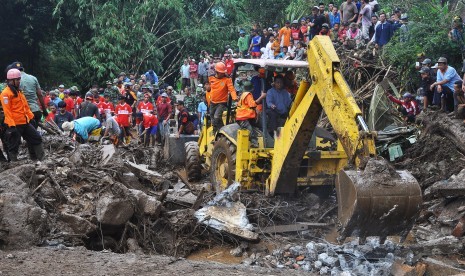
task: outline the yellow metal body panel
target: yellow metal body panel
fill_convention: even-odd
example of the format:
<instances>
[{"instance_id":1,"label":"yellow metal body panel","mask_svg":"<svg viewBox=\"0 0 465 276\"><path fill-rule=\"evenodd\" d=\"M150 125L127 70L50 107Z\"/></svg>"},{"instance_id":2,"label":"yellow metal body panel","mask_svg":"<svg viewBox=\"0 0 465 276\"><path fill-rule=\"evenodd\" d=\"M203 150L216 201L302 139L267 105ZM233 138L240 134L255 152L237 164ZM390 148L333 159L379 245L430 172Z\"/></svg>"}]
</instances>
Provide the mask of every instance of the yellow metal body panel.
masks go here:
<instances>
[{"instance_id":1,"label":"yellow metal body panel","mask_svg":"<svg viewBox=\"0 0 465 276\"><path fill-rule=\"evenodd\" d=\"M324 110L337 136L341 146L349 159L358 162L357 156L369 156L375 154L373 135L369 133L360 133L357 121L357 116L361 115L361 111L357 105L349 87L338 70L340 61L329 38L324 36L316 36L309 45L307 51L310 75L312 83L305 95L300 101L296 101L291 108L292 112L276 138L275 142L271 174L267 182L267 193L271 195L275 193L293 193L297 187L300 165L321 114ZM311 161L310 177L314 175L336 174L345 165L347 161L329 162L324 162L320 160Z\"/></svg>"}]
</instances>

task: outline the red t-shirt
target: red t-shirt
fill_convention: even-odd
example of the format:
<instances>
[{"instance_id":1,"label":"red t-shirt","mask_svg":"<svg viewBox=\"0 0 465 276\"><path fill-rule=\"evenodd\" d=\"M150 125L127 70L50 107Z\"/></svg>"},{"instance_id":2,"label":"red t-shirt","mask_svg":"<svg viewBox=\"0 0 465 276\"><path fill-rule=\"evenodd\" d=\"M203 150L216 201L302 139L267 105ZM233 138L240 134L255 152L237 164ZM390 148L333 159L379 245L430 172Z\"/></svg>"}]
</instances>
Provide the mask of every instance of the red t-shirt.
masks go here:
<instances>
[{"instance_id":1,"label":"red t-shirt","mask_svg":"<svg viewBox=\"0 0 465 276\"><path fill-rule=\"evenodd\" d=\"M65 106L66 111L71 112L73 111L74 107L74 101L73 99L68 97L68 98L63 99L63 100L66 104L66 108Z\"/></svg>"},{"instance_id":2,"label":"red t-shirt","mask_svg":"<svg viewBox=\"0 0 465 276\"><path fill-rule=\"evenodd\" d=\"M54 121L55 116L56 114L52 112L48 113L48 114L46 118L46 121Z\"/></svg>"},{"instance_id":3,"label":"red t-shirt","mask_svg":"<svg viewBox=\"0 0 465 276\"><path fill-rule=\"evenodd\" d=\"M49 103L51 99L50 100L50 96L45 96L44 98L44 102L45 106L48 106L48 102Z\"/></svg>"},{"instance_id":4,"label":"red t-shirt","mask_svg":"<svg viewBox=\"0 0 465 276\"><path fill-rule=\"evenodd\" d=\"M100 114L104 114L104 102L98 102L100 103L96 103L97 107L98 107L99 111Z\"/></svg>"},{"instance_id":5,"label":"red t-shirt","mask_svg":"<svg viewBox=\"0 0 465 276\"><path fill-rule=\"evenodd\" d=\"M75 118L77 114L76 115L76 110L79 110L80 108L80 106L83 101L83 99L78 96L76 99L73 99L74 105L74 109L72 109L72 113Z\"/></svg>"},{"instance_id":6,"label":"red t-shirt","mask_svg":"<svg viewBox=\"0 0 465 276\"><path fill-rule=\"evenodd\" d=\"M128 104L124 103L125 104L118 104L115 109L115 111L118 117L118 123L121 125L119 126L128 127L129 125L129 119L132 114L132 109Z\"/></svg>"},{"instance_id":7,"label":"red t-shirt","mask_svg":"<svg viewBox=\"0 0 465 276\"><path fill-rule=\"evenodd\" d=\"M107 110L113 112L114 110L114 105L110 102L102 102L100 103L103 110L102 114L106 114L105 113ZM100 110L100 107L99 108Z\"/></svg>"},{"instance_id":8,"label":"red t-shirt","mask_svg":"<svg viewBox=\"0 0 465 276\"><path fill-rule=\"evenodd\" d=\"M146 103L142 101L143 102L140 102L138 106L139 112L143 113L146 114L144 113L149 113L154 110L153 105L152 103L148 102Z\"/></svg>"},{"instance_id":9,"label":"red t-shirt","mask_svg":"<svg viewBox=\"0 0 465 276\"><path fill-rule=\"evenodd\" d=\"M157 106L162 103L162 98L160 95L157 99L156 104ZM166 98L166 103L172 104L171 103L171 98L169 97Z\"/></svg>"},{"instance_id":10,"label":"red t-shirt","mask_svg":"<svg viewBox=\"0 0 465 276\"><path fill-rule=\"evenodd\" d=\"M296 28L297 29L292 28L291 31L291 35L293 40L299 40L300 38L300 29Z\"/></svg>"},{"instance_id":11,"label":"red t-shirt","mask_svg":"<svg viewBox=\"0 0 465 276\"><path fill-rule=\"evenodd\" d=\"M229 75L231 75L233 71L234 67L234 61L231 59L226 59L225 63L228 76Z\"/></svg>"},{"instance_id":12,"label":"red t-shirt","mask_svg":"<svg viewBox=\"0 0 465 276\"><path fill-rule=\"evenodd\" d=\"M149 113L148 114L144 113L143 116L143 125L145 129L158 125L158 120L157 116Z\"/></svg>"},{"instance_id":13,"label":"red t-shirt","mask_svg":"<svg viewBox=\"0 0 465 276\"><path fill-rule=\"evenodd\" d=\"M190 65L190 78L197 78L198 76L198 65L194 63L193 63L191 64Z\"/></svg>"}]
</instances>

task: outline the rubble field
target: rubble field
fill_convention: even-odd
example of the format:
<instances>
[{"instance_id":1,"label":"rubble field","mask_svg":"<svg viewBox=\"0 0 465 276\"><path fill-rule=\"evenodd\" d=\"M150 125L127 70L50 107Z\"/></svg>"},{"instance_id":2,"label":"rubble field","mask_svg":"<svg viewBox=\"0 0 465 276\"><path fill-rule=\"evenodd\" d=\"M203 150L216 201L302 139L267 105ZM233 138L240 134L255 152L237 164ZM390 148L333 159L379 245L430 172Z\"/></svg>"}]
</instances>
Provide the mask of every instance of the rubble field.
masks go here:
<instances>
[{"instance_id":1,"label":"rubble field","mask_svg":"<svg viewBox=\"0 0 465 276\"><path fill-rule=\"evenodd\" d=\"M465 273L465 265L463 237L465 228L465 125L437 112L420 116L421 134L416 141L394 165L396 169L407 169L415 176L423 190L423 207L420 216L404 243L391 236L383 245L378 238L370 237L362 244L357 238L350 238L340 245L334 238L338 229L336 197L334 193L305 189L293 198L279 196L268 198L259 193L240 193L238 186L233 185L224 193L217 195L212 191L207 177L200 183L188 183L182 168L175 167L163 160L160 148L143 148L135 144L122 148L115 148L111 145L76 144L68 138L54 135L44 135L44 142L47 158L42 162L34 163L28 160L25 145L21 149L20 162L0 164L0 273L8 275L39 274L55 275L68 274L86 274L105 275L111 269L111 274L178 274L187 272L193 275L202 275L213 272L218 275L270 274L373 275L451 275Z\"/></svg>"}]
</instances>

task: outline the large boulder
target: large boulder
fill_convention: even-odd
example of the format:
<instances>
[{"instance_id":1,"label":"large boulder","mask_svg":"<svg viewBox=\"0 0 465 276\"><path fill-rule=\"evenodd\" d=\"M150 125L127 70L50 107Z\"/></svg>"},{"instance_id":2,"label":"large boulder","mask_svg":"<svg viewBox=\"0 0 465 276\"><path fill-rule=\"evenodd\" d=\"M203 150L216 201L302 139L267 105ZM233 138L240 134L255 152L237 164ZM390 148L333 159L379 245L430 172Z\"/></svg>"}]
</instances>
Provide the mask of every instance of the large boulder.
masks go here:
<instances>
[{"instance_id":1,"label":"large boulder","mask_svg":"<svg viewBox=\"0 0 465 276\"><path fill-rule=\"evenodd\" d=\"M161 211L162 207L162 203L159 201L154 197L148 195L140 190L130 189L131 194L136 198L137 205L136 206L136 212L141 215L145 215L149 216L153 218L158 217Z\"/></svg>"},{"instance_id":2,"label":"large boulder","mask_svg":"<svg viewBox=\"0 0 465 276\"><path fill-rule=\"evenodd\" d=\"M127 197L116 197L111 195L107 195L100 198L97 203L96 210L96 216L98 221L103 224L112 225L116 226L125 224L132 216L134 213L134 199Z\"/></svg>"},{"instance_id":3,"label":"large boulder","mask_svg":"<svg viewBox=\"0 0 465 276\"><path fill-rule=\"evenodd\" d=\"M97 230L97 226L89 221L79 216L72 214L66 213L62 213L59 215L59 219L63 224L64 222L64 227L70 234L83 235L87 235Z\"/></svg>"},{"instance_id":4,"label":"large boulder","mask_svg":"<svg viewBox=\"0 0 465 276\"><path fill-rule=\"evenodd\" d=\"M5 248L12 249L26 248L30 246L40 244L47 231L47 224L48 217L47 212L39 207L30 195L29 185L17 175L21 175L24 180L28 178L19 172L30 173L25 166L19 167L2 173L0 179L0 245L4 245ZM10 174L14 170L16 175ZM34 171L33 165L30 169ZM35 177L35 172L31 174Z\"/></svg>"}]
</instances>

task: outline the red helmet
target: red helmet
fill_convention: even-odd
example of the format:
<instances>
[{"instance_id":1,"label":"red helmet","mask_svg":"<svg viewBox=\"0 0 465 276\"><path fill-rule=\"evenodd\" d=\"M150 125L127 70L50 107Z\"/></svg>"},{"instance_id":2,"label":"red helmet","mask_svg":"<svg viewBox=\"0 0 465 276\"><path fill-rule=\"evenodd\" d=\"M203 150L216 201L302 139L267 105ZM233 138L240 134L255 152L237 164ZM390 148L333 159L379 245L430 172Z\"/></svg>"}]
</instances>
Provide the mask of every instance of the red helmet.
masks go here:
<instances>
[{"instance_id":1,"label":"red helmet","mask_svg":"<svg viewBox=\"0 0 465 276\"><path fill-rule=\"evenodd\" d=\"M219 62L217 63L216 63L215 67L215 71L219 72L220 73L225 73L227 72L226 67L226 66L223 62Z\"/></svg>"},{"instance_id":2,"label":"red helmet","mask_svg":"<svg viewBox=\"0 0 465 276\"><path fill-rule=\"evenodd\" d=\"M17 79L21 78L21 72L17 69L10 69L7 73L7 78L8 80Z\"/></svg>"}]
</instances>

